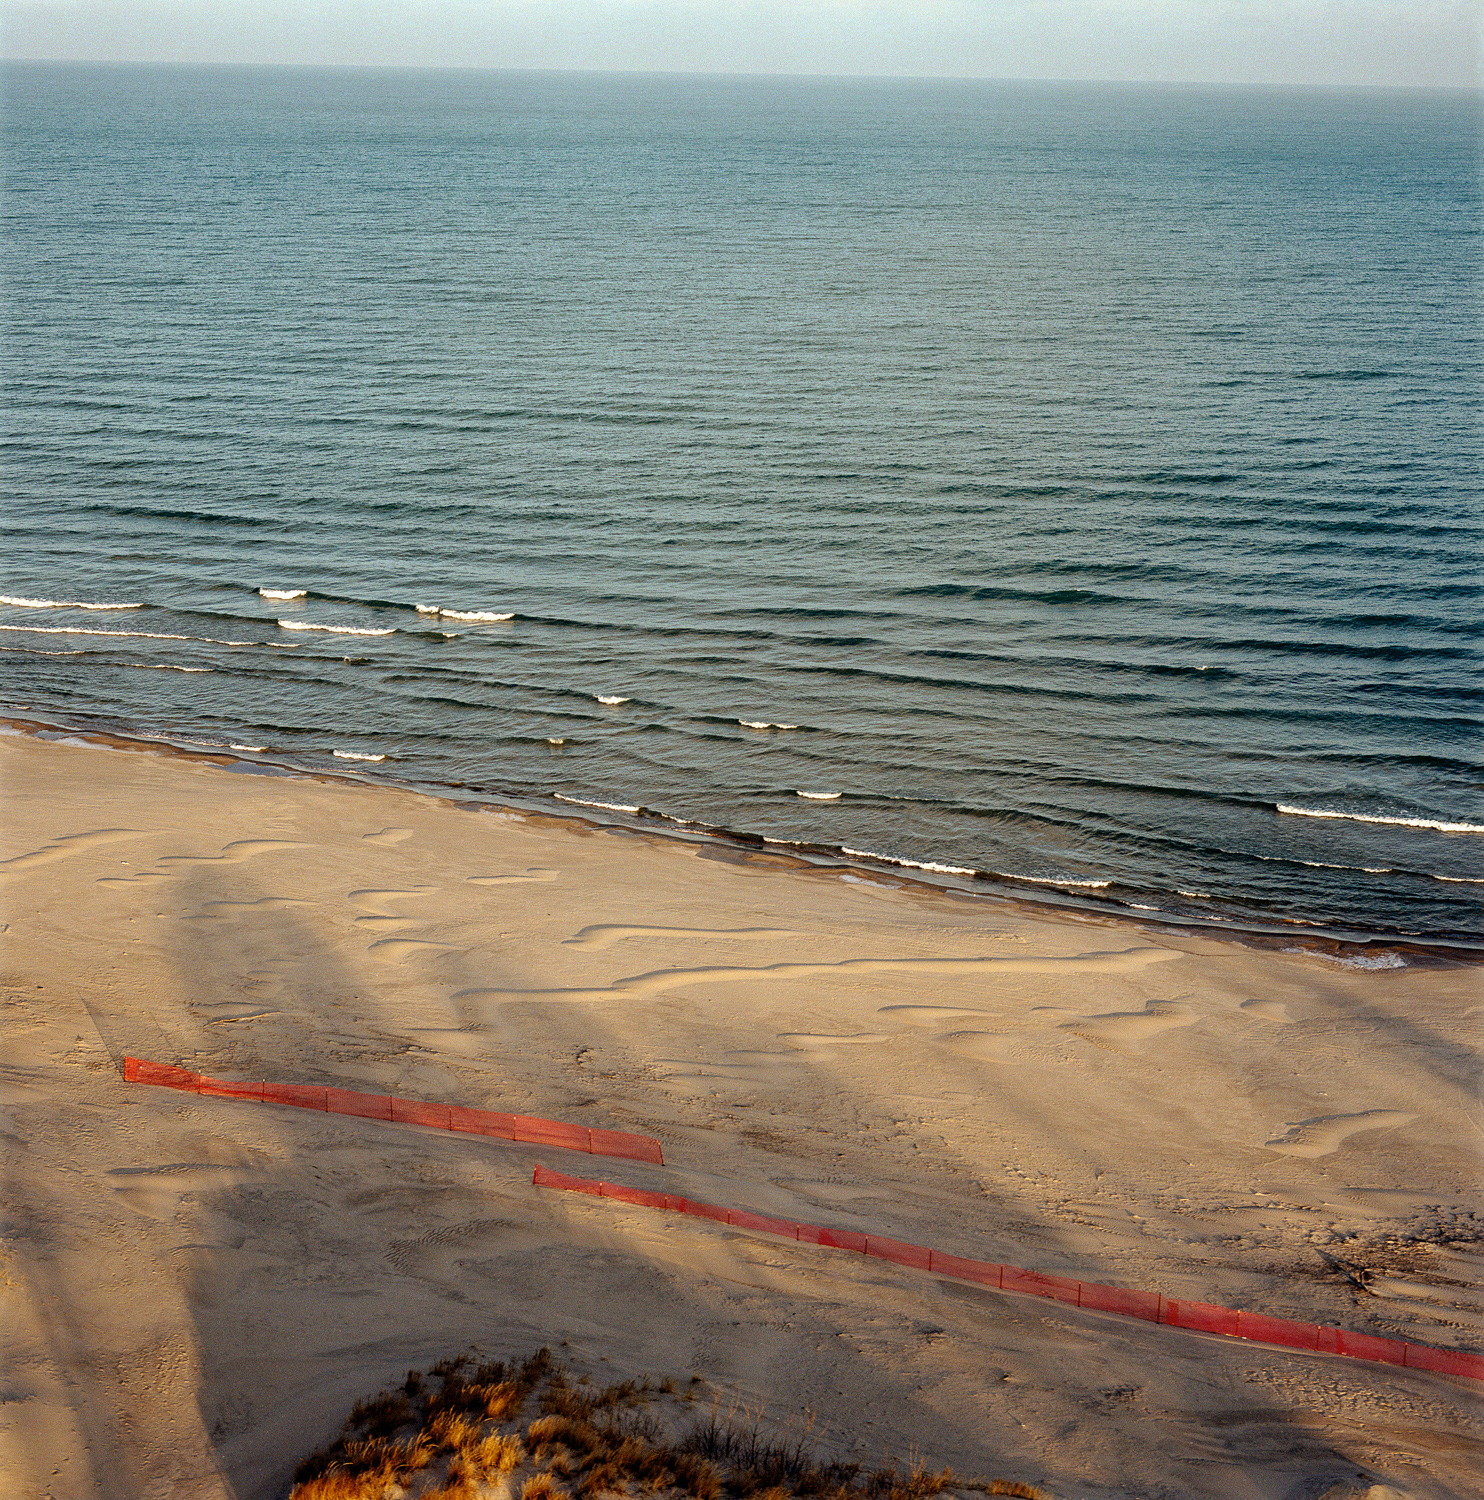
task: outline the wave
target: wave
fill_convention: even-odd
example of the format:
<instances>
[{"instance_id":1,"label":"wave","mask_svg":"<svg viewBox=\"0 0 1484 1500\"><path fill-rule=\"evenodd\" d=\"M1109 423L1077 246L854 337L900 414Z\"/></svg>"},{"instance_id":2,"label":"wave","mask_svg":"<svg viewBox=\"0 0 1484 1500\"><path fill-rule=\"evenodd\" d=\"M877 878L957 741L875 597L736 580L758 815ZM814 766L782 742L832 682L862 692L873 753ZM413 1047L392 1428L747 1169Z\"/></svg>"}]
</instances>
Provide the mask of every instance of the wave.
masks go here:
<instances>
[{"instance_id":1,"label":"wave","mask_svg":"<svg viewBox=\"0 0 1484 1500\"><path fill-rule=\"evenodd\" d=\"M283 601L305 598L307 594L307 589L282 590L260 587L257 591L261 597L268 600Z\"/></svg>"},{"instance_id":2,"label":"wave","mask_svg":"<svg viewBox=\"0 0 1484 1500\"><path fill-rule=\"evenodd\" d=\"M214 668L159 663L153 664L137 663L132 665L143 670L166 670L194 674L208 674L213 672Z\"/></svg>"},{"instance_id":3,"label":"wave","mask_svg":"<svg viewBox=\"0 0 1484 1500\"><path fill-rule=\"evenodd\" d=\"M1383 825L1408 827L1453 833L1484 833L1484 825L1414 817L1360 814L1328 809L1310 809L1280 803L1276 805L1278 813L1321 819L1333 819Z\"/></svg>"},{"instance_id":4,"label":"wave","mask_svg":"<svg viewBox=\"0 0 1484 1500\"><path fill-rule=\"evenodd\" d=\"M797 790L796 795L800 798L813 801L832 801L839 800L843 794L839 791L819 791Z\"/></svg>"},{"instance_id":5,"label":"wave","mask_svg":"<svg viewBox=\"0 0 1484 1500\"><path fill-rule=\"evenodd\" d=\"M615 706L631 701L630 697L598 694L594 696L599 703L610 706Z\"/></svg>"},{"instance_id":6,"label":"wave","mask_svg":"<svg viewBox=\"0 0 1484 1500\"><path fill-rule=\"evenodd\" d=\"M557 800L570 804L629 814L638 814L641 810L638 805L614 804L570 796L559 793L552 793L553 797Z\"/></svg>"},{"instance_id":7,"label":"wave","mask_svg":"<svg viewBox=\"0 0 1484 1500\"><path fill-rule=\"evenodd\" d=\"M238 743L229 743L228 748L238 751L252 753L266 753L268 746L251 745Z\"/></svg>"},{"instance_id":8,"label":"wave","mask_svg":"<svg viewBox=\"0 0 1484 1500\"><path fill-rule=\"evenodd\" d=\"M1484 878L1458 877L1452 877L1444 875L1434 875L1430 878L1447 883L1480 884L1484 884Z\"/></svg>"},{"instance_id":9,"label":"wave","mask_svg":"<svg viewBox=\"0 0 1484 1500\"><path fill-rule=\"evenodd\" d=\"M754 730L764 731L769 730L778 730L782 731L797 730L800 726L796 724L777 723L766 721L751 721L739 719L738 724L743 727Z\"/></svg>"},{"instance_id":10,"label":"wave","mask_svg":"<svg viewBox=\"0 0 1484 1500\"><path fill-rule=\"evenodd\" d=\"M375 628L344 625L332 625L283 619L279 619L277 623L280 627L289 630L319 632L360 636L388 636L396 633L396 627Z\"/></svg>"},{"instance_id":11,"label":"wave","mask_svg":"<svg viewBox=\"0 0 1484 1500\"><path fill-rule=\"evenodd\" d=\"M457 610L434 605L416 604L415 609L420 614L467 622L506 622L514 619L514 612L497 612L485 610Z\"/></svg>"},{"instance_id":12,"label":"wave","mask_svg":"<svg viewBox=\"0 0 1484 1500\"><path fill-rule=\"evenodd\" d=\"M23 608L54 609L70 609L94 611L110 611L139 609L145 607L142 603L117 603L66 601L0 595L0 605Z\"/></svg>"},{"instance_id":13,"label":"wave","mask_svg":"<svg viewBox=\"0 0 1484 1500\"><path fill-rule=\"evenodd\" d=\"M1114 883L1110 880L1092 880L1049 877L1034 877L1029 875L994 872L993 878L1069 888L1105 889ZM1138 907L1144 910L1157 910L1157 907Z\"/></svg>"},{"instance_id":14,"label":"wave","mask_svg":"<svg viewBox=\"0 0 1484 1500\"><path fill-rule=\"evenodd\" d=\"M364 762L381 762L387 760L387 755L383 753L366 753L335 749L330 752L334 757L348 760Z\"/></svg>"},{"instance_id":15,"label":"wave","mask_svg":"<svg viewBox=\"0 0 1484 1500\"><path fill-rule=\"evenodd\" d=\"M973 876L978 873L974 868L949 865L930 861L918 861L890 856L873 851L855 849L847 846L841 846L841 852L849 856L935 873Z\"/></svg>"},{"instance_id":16,"label":"wave","mask_svg":"<svg viewBox=\"0 0 1484 1500\"><path fill-rule=\"evenodd\" d=\"M565 737L547 737L546 741L549 745L558 746L564 745L566 741Z\"/></svg>"},{"instance_id":17,"label":"wave","mask_svg":"<svg viewBox=\"0 0 1484 1500\"><path fill-rule=\"evenodd\" d=\"M24 633L61 634L112 638L166 640L237 647L275 647L284 649L297 643L195 637L181 634L123 631L81 627L32 627L0 623L0 630Z\"/></svg>"}]
</instances>

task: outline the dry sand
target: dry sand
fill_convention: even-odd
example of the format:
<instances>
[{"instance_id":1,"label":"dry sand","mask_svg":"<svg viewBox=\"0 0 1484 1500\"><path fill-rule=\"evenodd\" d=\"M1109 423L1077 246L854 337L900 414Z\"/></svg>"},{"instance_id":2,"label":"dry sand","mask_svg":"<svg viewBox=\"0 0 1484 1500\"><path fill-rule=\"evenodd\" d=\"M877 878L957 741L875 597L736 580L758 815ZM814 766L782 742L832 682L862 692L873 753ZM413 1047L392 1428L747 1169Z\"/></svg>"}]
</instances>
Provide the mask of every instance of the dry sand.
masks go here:
<instances>
[{"instance_id":1,"label":"dry sand","mask_svg":"<svg viewBox=\"0 0 1484 1500\"><path fill-rule=\"evenodd\" d=\"M1360 970L1328 958L952 897L882 877L819 870L557 819L473 811L393 788L247 775L205 760L12 737L2 740L5 1141L0 1472L5 1496L277 1497L301 1454L332 1435L356 1396L471 1343L495 1357L549 1343L599 1375L702 1375L714 1390L783 1423L810 1411L825 1449L870 1460L907 1454L1071 1496L1452 1496L1484 1493L1484 1430L1476 1387L1440 1377L1179 1334L683 1219L531 1188L532 1162L794 1218L875 1231L973 1256L1452 1346L1482 1344L1478 970L1457 965ZM229 1076L338 1084L642 1131L664 1140L667 1169L124 1085L123 1052Z\"/></svg>"}]
</instances>

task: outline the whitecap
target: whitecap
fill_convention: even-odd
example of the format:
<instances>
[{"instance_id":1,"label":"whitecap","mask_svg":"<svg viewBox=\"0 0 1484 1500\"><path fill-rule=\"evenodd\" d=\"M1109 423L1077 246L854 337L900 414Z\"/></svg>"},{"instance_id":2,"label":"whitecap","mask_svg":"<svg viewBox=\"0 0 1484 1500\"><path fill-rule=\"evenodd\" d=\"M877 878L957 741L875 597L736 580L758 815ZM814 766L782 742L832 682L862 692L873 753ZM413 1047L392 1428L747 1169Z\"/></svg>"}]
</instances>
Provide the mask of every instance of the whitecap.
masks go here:
<instances>
[{"instance_id":1,"label":"whitecap","mask_svg":"<svg viewBox=\"0 0 1484 1500\"><path fill-rule=\"evenodd\" d=\"M53 609L72 609L94 611L109 611L141 609L145 606L141 603L115 603L54 600L0 595L0 605L22 608Z\"/></svg>"},{"instance_id":2,"label":"whitecap","mask_svg":"<svg viewBox=\"0 0 1484 1500\"><path fill-rule=\"evenodd\" d=\"M158 663L156 664L130 664L141 669L152 670L167 670L192 674L200 674L211 673L214 669L207 667L200 667Z\"/></svg>"},{"instance_id":3,"label":"whitecap","mask_svg":"<svg viewBox=\"0 0 1484 1500\"><path fill-rule=\"evenodd\" d=\"M257 590L261 597L268 600L285 601L298 599L306 597L307 589L276 589L261 587Z\"/></svg>"},{"instance_id":4,"label":"whitecap","mask_svg":"<svg viewBox=\"0 0 1484 1500\"><path fill-rule=\"evenodd\" d=\"M1335 819L1365 823L1408 827L1453 833L1484 833L1484 825L1402 816L1371 815L1327 809L1310 809L1279 803L1276 808L1279 813L1321 819Z\"/></svg>"},{"instance_id":5,"label":"whitecap","mask_svg":"<svg viewBox=\"0 0 1484 1500\"><path fill-rule=\"evenodd\" d=\"M555 799L571 804L630 814L637 814L640 810L638 805L615 804L579 798L557 793L552 793Z\"/></svg>"},{"instance_id":6,"label":"whitecap","mask_svg":"<svg viewBox=\"0 0 1484 1500\"><path fill-rule=\"evenodd\" d=\"M1060 887L1075 888L1102 889L1112 885L1111 880L1093 880L1047 877L1036 877L1020 874L1001 874L996 877L1007 879ZM1153 907L1139 907L1145 910L1157 910Z\"/></svg>"},{"instance_id":7,"label":"whitecap","mask_svg":"<svg viewBox=\"0 0 1484 1500\"><path fill-rule=\"evenodd\" d=\"M502 613L487 611L466 611L443 608L436 612L444 618L468 622L507 622L514 618L514 612Z\"/></svg>"},{"instance_id":8,"label":"whitecap","mask_svg":"<svg viewBox=\"0 0 1484 1500\"><path fill-rule=\"evenodd\" d=\"M1484 879L1479 878L1461 877L1451 877L1444 875L1435 875L1430 878L1447 883L1484 884Z\"/></svg>"},{"instance_id":9,"label":"whitecap","mask_svg":"<svg viewBox=\"0 0 1484 1500\"><path fill-rule=\"evenodd\" d=\"M546 743L555 746L560 746L566 743L565 737L546 737Z\"/></svg>"},{"instance_id":10,"label":"whitecap","mask_svg":"<svg viewBox=\"0 0 1484 1500\"><path fill-rule=\"evenodd\" d=\"M265 753L269 747L263 746L234 743L229 743L228 748L238 751L253 753Z\"/></svg>"},{"instance_id":11,"label":"whitecap","mask_svg":"<svg viewBox=\"0 0 1484 1500\"><path fill-rule=\"evenodd\" d=\"M631 699L623 696L599 694L595 696L597 701L602 704L610 706L616 706L631 701Z\"/></svg>"},{"instance_id":12,"label":"whitecap","mask_svg":"<svg viewBox=\"0 0 1484 1500\"><path fill-rule=\"evenodd\" d=\"M349 760L363 762L383 762L387 757L385 753L367 753L335 749L331 753L333 757Z\"/></svg>"},{"instance_id":13,"label":"whitecap","mask_svg":"<svg viewBox=\"0 0 1484 1500\"><path fill-rule=\"evenodd\" d=\"M843 794L839 791L813 791L800 789L796 791L796 795L802 799L814 801L832 801L839 800Z\"/></svg>"},{"instance_id":14,"label":"whitecap","mask_svg":"<svg viewBox=\"0 0 1484 1500\"><path fill-rule=\"evenodd\" d=\"M977 873L972 867L961 867L930 861L918 861L890 856L873 851L869 851L843 846L841 852L849 856L883 862L905 868L919 869L927 872L971 876Z\"/></svg>"},{"instance_id":15,"label":"whitecap","mask_svg":"<svg viewBox=\"0 0 1484 1500\"><path fill-rule=\"evenodd\" d=\"M343 634L358 636L386 636L396 633L396 627L378 628L358 627L346 625L332 625L303 621L280 619L276 622L281 628L298 631L308 631Z\"/></svg>"},{"instance_id":16,"label":"whitecap","mask_svg":"<svg viewBox=\"0 0 1484 1500\"><path fill-rule=\"evenodd\" d=\"M800 727L796 724L777 723L766 721L751 721L738 719L738 724L743 727L754 730L764 731L769 730L777 730L781 731L796 730Z\"/></svg>"},{"instance_id":17,"label":"whitecap","mask_svg":"<svg viewBox=\"0 0 1484 1500\"><path fill-rule=\"evenodd\" d=\"M431 615L438 615L441 611L439 606L435 605L428 605L419 603L414 606L417 613Z\"/></svg>"}]
</instances>

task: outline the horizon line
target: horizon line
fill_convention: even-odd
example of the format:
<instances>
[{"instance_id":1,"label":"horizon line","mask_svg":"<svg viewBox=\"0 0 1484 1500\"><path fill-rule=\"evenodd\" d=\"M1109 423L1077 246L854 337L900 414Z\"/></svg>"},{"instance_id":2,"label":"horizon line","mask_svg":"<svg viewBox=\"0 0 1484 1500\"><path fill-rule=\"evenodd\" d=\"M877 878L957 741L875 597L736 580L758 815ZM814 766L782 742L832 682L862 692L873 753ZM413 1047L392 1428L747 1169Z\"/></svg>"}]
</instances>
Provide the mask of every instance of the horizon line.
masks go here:
<instances>
[{"instance_id":1,"label":"horizon line","mask_svg":"<svg viewBox=\"0 0 1484 1500\"><path fill-rule=\"evenodd\" d=\"M1460 94L1484 96L1484 80L1474 84L1258 81L1230 79L1169 78L1160 79L1051 75L892 73L839 73L792 71L739 71L695 69L502 66L493 64L245 61L209 61L155 58L122 59L21 57L0 54L0 66L103 68L156 68L186 71L257 71L280 70L375 73L515 74L537 76L743 80L785 80L850 83L934 83L1090 86L1137 88L1215 89L1236 91L1306 93L1357 91Z\"/></svg>"}]
</instances>

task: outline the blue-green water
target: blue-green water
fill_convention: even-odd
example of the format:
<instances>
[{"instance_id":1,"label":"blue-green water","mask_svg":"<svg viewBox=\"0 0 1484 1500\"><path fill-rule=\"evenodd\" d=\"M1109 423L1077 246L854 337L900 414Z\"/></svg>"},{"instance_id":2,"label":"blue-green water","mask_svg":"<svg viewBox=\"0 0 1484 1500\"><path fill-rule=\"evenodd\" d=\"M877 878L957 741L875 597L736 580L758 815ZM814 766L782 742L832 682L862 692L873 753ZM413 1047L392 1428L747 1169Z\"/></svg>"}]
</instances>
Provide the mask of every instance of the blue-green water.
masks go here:
<instances>
[{"instance_id":1,"label":"blue-green water","mask_svg":"<svg viewBox=\"0 0 1484 1500\"><path fill-rule=\"evenodd\" d=\"M1478 97L1450 93L1271 92L1001 84L8 65L4 76L7 430L0 653L5 711L263 749L265 758L526 798L552 794L1021 880L1111 907L1384 934L1483 936Z\"/></svg>"}]
</instances>

